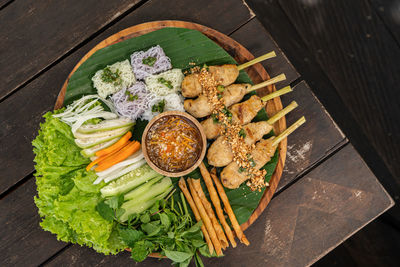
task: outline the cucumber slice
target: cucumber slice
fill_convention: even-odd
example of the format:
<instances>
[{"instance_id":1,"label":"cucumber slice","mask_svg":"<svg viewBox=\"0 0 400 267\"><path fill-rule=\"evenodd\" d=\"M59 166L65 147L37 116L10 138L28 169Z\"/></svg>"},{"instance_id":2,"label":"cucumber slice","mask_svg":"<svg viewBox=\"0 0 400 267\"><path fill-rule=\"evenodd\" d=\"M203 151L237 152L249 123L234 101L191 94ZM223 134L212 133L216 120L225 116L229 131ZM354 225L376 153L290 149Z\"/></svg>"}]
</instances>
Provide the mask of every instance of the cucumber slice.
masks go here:
<instances>
[{"instance_id":1,"label":"cucumber slice","mask_svg":"<svg viewBox=\"0 0 400 267\"><path fill-rule=\"evenodd\" d=\"M105 120L97 124L93 124L83 125L78 128L77 132L82 133L86 133L86 134L104 131L107 131L116 129L130 126L130 127L134 125L134 123L128 118L119 118L117 119Z\"/></svg>"},{"instance_id":2,"label":"cucumber slice","mask_svg":"<svg viewBox=\"0 0 400 267\"><path fill-rule=\"evenodd\" d=\"M161 181L151 186L149 190L143 194L140 195L135 198L128 201L123 204L122 207L128 207L132 205L137 205L138 203L145 202L161 194L165 191L171 186L172 186L172 182L170 178L168 177L164 177ZM137 188L140 189L140 188L141 187Z\"/></svg>"},{"instance_id":3,"label":"cucumber slice","mask_svg":"<svg viewBox=\"0 0 400 267\"><path fill-rule=\"evenodd\" d=\"M112 145L117 142L120 138L119 137L115 137L115 138L107 142L101 143L93 147L81 150L81 155L87 158L91 158L91 157L95 156L95 152L96 152L103 149L108 147Z\"/></svg>"},{"instance_id":4,"label":"cucumber slice","mask_svg":"<svg viewBox=\"0 0 400 267\"><path fill-rule=\"evenodd\" d=\"M84 149L93 147L97 145L102 143L107 142L117 137L120 137L126 133L130 128L131 127L124 127L126 128L115 129L117 130L107 131L108 135L101 137L89 138L79 139L75 139L75 142L77 146Z\"/></svg>"},{"instance_id":5,"label":"cucumber slice","mask_svg":"<svg viewBox=\"0 0 400 267\"><path fill-rule=\"evenodd\" d=\"M132 127L130 126L125 126L127 127L123 127L112 130L95 132L91 133L84 133L76 132L74 133L74 137L78 139L89 139L100 138L108 136L114 133L118 133L119 132L123 129L129 129Z\"/></svg>"},{"instance_id":6,"label":"cucumber slice","mask_svg":"<svg viewBox=\"0 0 400 267\"><path fill-rule=\"evenodd\" d=\"M153 185L154 184L160 181L163 177L162 175L158 176L147 182L135 189L131 191L124 195L124 199L125 201L133 199L136 199L140 197L149 191L149 190Z\"/></svg>"},{"instance_id":7,"label":"cucumber slice","mask_svg":"<svg viewBox=\"0 0 400 267\"><path fill-rule=\"evenodd\" d=\"M127 206L127 204L124 208L124 204L129 202L126 202L120 207L125 209L125 211L120 217L120 221L124 222L128 220L129 216L132 214L139 214L153 206L157 201L162 199L166 197L173 188L173 186L170 186L166 191L159 195L154 198L144 202L139 203L135 205ZM133 201L135 200L130 200Z\"/></svg>"},{"instance_id":8,"label":"cucumber slice","mask_svg":"<svg viewBox=\"0 0 400 267\"><path fill-rule=\"evenodd\" d=\"M109 197L128 192L129 191L158 175L158 173L153 170L149 165L145 164L140 167L128 173L116 180L111 182L111 183L101 189L100 191L103 197Z\"/></svg>"}]
</instances>

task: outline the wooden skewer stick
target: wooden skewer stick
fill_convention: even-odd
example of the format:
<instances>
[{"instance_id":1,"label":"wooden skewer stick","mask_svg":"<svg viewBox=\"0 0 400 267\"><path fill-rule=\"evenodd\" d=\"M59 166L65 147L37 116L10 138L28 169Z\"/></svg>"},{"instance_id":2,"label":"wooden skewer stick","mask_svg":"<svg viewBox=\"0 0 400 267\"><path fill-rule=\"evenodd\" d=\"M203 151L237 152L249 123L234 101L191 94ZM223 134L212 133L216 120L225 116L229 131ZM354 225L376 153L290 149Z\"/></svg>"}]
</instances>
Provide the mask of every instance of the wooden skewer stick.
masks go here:
<instances>
[{"instance_id":1,"label":"wooden skewer stick","mask_svg":"<svg viewBox=\"0 0 400 267\"><path fill-rule=\"evenodd\" d=\"M262 61L272 58L276 56L276 53L273 51L266 54L256 58L252 60L240 65L237 67L239 71L246 68L251 66Z\"/></svg>"},{"instance_id":2,"label":"wooden skewer stick","mask_svg":"<svg viewBox=\"0 0 400 267\"><path fill-rule=\"evenodd\" d=\"M276 137L272 139L272 146L277 146L279 142L280 142L284 139L290 134L293 132L300 126L306 122L305 117L303 116L284 131L279 135Z\"/></svg>"},{"instance_id":3,"label":"wooden skewer stick","mask_svg":"<svg viewBox=\"0 0 400 267\"><path fill-rule=\"evenodd\" d=\"M255 90L259 89L263 87L265 87L269 85L274 84L281 81L286 80L286 78L285 74L281 74L275 77L260 83L252 86L247 90L247 94L248 93Z\"/></svg>"},{"instance_id":4,"label":"wooden skewer stick","mask_svg":"<svg viewBox=\"0 0 400 267\"><path fill-rule=\"evenodd\" d=\"M292 92L292 88L289 86L287 86L283 88L267 95L261 98L261 100L265 102L279 96L283 95L287 93Z\"/></svg>"},{"instance_id":5,"label":"wooden skewer stick","mask_svg":"<svg viewBox=\"0 0 400 267\"><path fill-rule=\"evenodd\" d=\"M281 118L290 112L298 106L297 102L296 101L292 101L290 104L283 109L278 112L273 116L267 120L267 123L271 125L273 124Z\"/></svg>"}]
</instances>

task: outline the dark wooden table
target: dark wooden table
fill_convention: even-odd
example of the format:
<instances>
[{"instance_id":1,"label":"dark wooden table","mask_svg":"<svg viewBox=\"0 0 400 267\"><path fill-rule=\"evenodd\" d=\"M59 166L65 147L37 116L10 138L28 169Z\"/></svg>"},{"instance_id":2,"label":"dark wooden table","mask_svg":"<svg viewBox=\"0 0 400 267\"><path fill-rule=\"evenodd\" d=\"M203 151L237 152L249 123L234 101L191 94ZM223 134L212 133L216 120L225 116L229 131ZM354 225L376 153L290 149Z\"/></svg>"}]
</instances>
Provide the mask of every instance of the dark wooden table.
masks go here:
<instances>
[{"instance_id":1,"label":"dark wooden table","mask_svg":"<svg viewBox=\"0 0 400 267\"><path fill-rule=\"evenodd\" d=\"M251 266L279 265L300 266L312 264L392 206L393 201L302 78L283 53L246 3L240 0L200 1L193 0L163 1L159 0L141 1L116 0L112 1L44 1L0 0L0 68L2 75L0 82L0 185L1 201L0 266L69 265L111 265L134 264L126 252L115 256L104 256L89 249L57 241L55 236L39 228L40 219L32 199L36 193L31 142L36 135L41 116L53 107L57 94L69 72L82 56L96 44L105 38L127 27L152 20L173 19L190 21L206 25L230 36L245 46L256 56L274 49L279 56L262 64L272 76L285 72L288 79L277 86L279 88L288 84L294 87L294 93L283 97L284 105L295 99L301 106L287 117L289 124L302 115L308 119L307 123L289 137L287 159L283 175L276 194L264 214L245 232L252 244L248 247L240 245L237 249L228 249L224 258L205 259L206 265L229 266L248 266L251 259ZM155 259L148 259L139 266L152 266L166 264Z\"/></svg>"}]
</instances>

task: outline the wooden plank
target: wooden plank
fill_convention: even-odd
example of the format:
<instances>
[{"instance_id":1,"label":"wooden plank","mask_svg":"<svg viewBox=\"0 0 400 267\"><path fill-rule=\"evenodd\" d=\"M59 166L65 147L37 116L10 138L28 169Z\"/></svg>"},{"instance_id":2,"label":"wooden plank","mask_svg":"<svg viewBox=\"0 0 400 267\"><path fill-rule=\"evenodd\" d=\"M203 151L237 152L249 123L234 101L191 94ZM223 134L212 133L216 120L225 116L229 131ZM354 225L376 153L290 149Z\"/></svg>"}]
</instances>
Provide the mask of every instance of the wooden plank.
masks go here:
<instances>
[{"instance_id":1,"label":"wooden plank","mask_svg":"<svg viewBox=\"0 0 400 267\"><path fill-rule=\"evenodd\" d=\"M373 146L360 127L358 122L350 111L350 107L346 106L343 99L338 93L333 83L320 66L317 60L318 54L314 54L312 50L310 50L297 31L289 16L283 10L277 1L247 0L248 4L256 14L258 18L293 64L304 80L308 82L314 92L323 105L329 112L349 140L355 147L372 170L391 195L398 199L400 198L400 188L398 180L391 174L383 161L378 154L376 148ZM400 206L397 205L388 212L393 214L398 218L396 214L400 214ZM347 13L347 17L353 17L353 12ZM388 88L398 88L395 85ZM331 16L330 10L327 16ZM351 87L349 91L354 90ZM323 3L320 1L315 3ZM343 28L342 26L336 28Z\"/></svg>"},{"instance_id":2,"label":"wooden plank","mask_svg":"<svg viewBox=\"0 0 400 267\"><path fill-rule=\"evenodd\" d=\"M247 247L241 244L235 249L227 249L223 258L204 259L205 266L247 266L251 258L251 266L303 266L311 264L327 253L361 228L393 205L393 201L382 187L351 145L348 145L271 201L271 204L257 222L245 232L252 245ZM97 262L101 267L116 263L121 264L129 264L129 255L125 253L116 257L110 257L97 254L89 249L83 249L73 245L49 262L49 266L59 266L66 262L86 266ZM143 262L143 266L149 266L162 265L164 261L158 262L153 259L148 259Z\"/></svg>"},{"instance_id":3,"label":"wooden plank","mask_svg":"<svg viewBox=\"0 0 400 267\"><path fill-rule=\"evenodd\" d=\"M395 0L370 0L371 3L376 12L382 20L393 36L396 40L399 45L400 43L400 5L399 1ZM366 18L369 19L373 19L370 16Z\"/></svg>"},{"instance_id":4,"label":"wooden plank","mask_svg":"<svg viewBox=\"0 0 400 267\"><path fill-rule=\"evenodd\" d=\"M0 193L2 193L33 171L33 158L32 149L30 144L36 135L41 117L45 112L52 109L58 92L73 66L95 45L110 35L144 20L152 20L158 16L162 17L171 14L170 7L166 5L160 5L155 1L150 1L124 18L78 50L22 89L9 97L0 104L0 119L3 127L0 127L0 176L9 178L0 180ZM251 15L246 7L239 1L232 2L227 0L209 3L209 8L215 9L217 13L212 14L205 9L195 0L181 1L174 3L177 7L181 7L172 18L177 19L190 15L195 22L208 22L206 24L225 33L231 32L250 19ZM219 5L224 6L229 5L231 13L222 12Z\"/></svg>"},{"instance_id":5,"label":"wooden plank","mask_svg":"<svg viewBox=\"0 0 400 267\"><path fill-rule=\"evenodd\" d=\"M274 77L282 73L286 74L286 80L281 82L276 85L278 89L285 86L289 85L301 76L299 74L295 69L281 50L269 34L262 25L257 18L253 18L253 19L240 28L241 29L236 31L230 36L234 39L245 46L255 57L260 56L270 51L275 51L278 57L262 62L262 64L265 68L270 76Z\"/></svg>"},{"instance_id":6,"label":"wooden plank","mask_svg":"<svg viewBox=\"0 0 400 267\"><path fill-rule=\"evenodd\" d=\"M304 81L293 87L293 92L282 97L282 101L285 106L294 100L298 103L298 107L287 115L287 125L289 126L302 116L306 118L306 123L288 137L288 141L287 154L284 171L277 192L289 184L299 176L303 172L333 152L337 148L347 142L347 140L341 131Z\"/></svg>"},{"instance_id":7,"label":"wooden plank","mask_svg":"<svg viewBox=\"0 0 400 267\"><path fill-rule=\"evenodd\" d=\"M8 5L12 3L11 2L14 0L0 0L0 10L4 8Z\"/></svg>"},{"instance_id":8,"label":"wooden plank","mask_svg":"<svg viewBox=\"0 0 400 267\"><path fill-rule=\"evenodd\" d=\"M3 77L0 81L0 99L2 99L32 77L103 27L137 4L140 0L96 1L43 1L17 1L0 12L0 36L4 36L0 45L0 50L7 51L0 58L0 67L3 71Z\"/></svg>"},{"instance_id":9,"label":"wooden plank","mask_svg":"<svg viewBox=\"0 0 400 267\"><path fill-rule=\"evenodd\" d=\"M0 209L2 212L2 216L0 216L0 222L2 226L0 233L0 265L5 266L37 266L44 261L51 255L55 253L60 249L66 246L66 243L60 242L56 240L55 236L42 230L39 225L39 217L37 209L32 199L36 193L36 187L34 184L34 179L32 179L20 187L11 194L1 200L0 205Z\"/></svg>"},{"instance_id":10,"label":"wooden plank","mask_svg":"<svg viewBox=\"0 0 400 267\"><path fill-rule=\"evenodd\" d=\"M398 62L400 55L400 48L390 33L373 10L367 0L353 1L339 0L341 1L321 1L312 6L295 1L280 1L280 3L304 41L326 73L334 85L339 94L371 142L392 172L394 176L400 176L400 143L395 141L400 139L400 95L396 89L390 89L397 87L400 82L400 66ZM332 16L331 13L342 14L341 16Z\"/></svg>"},{"instance_id":11,"label":"wooden plank","mask_svg":"<svg viewBox=\"0 0 400 267\"><path fill-rule=\"evenodd\" d=\"M0 12L0 24L4 27L0 28L0 36L7 36L0 45L0 49L9 51L0 58L0 68L4 70L4 78L0 82L0 100L7 95L82 42L89 38L106 25L137 4L139 0L132 1L124 0L117 1L66 1L59 1L47 3L47 1L19 1ZM235 6L229 1L221 1L221 3L209 3L206 7L198 1L187 2L178 0L173 7L166 5L160 5L153 0L134 18L129 20L129 26L145 21L165 19L174 19L195 20L208 23L224 16L222 7L230 5ZM234 19L248 21L250 14L247 8L238 9L232 8L233 12L240 11L229 15L238 17ZM221 23L228 32L236 29L237 25L225 21ZM209 9L215 10L215 13L205 12ZM196 12L188 16L189 10ZM236 7L241 2L237 0ZM51 23L52 27L46 27ZM19 17L20 13L25 16ZM211 16L215 17L208 20Z\"/></svg>"}]
</instances>

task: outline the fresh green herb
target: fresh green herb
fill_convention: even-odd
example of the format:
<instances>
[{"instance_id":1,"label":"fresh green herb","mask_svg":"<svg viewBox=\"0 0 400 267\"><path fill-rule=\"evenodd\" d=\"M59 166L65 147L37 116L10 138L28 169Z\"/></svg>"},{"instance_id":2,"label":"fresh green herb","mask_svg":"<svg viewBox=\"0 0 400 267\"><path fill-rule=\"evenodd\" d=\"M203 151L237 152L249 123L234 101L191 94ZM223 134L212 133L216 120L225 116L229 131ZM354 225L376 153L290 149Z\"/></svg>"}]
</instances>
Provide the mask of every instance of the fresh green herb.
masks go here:
<instances>
[{"instance_id":1,"label":"fresh green herb","mask_svg":"<svg viewBox=\"0 0 400 267\"><path fill-rule=\"evenodd\" d=\"M142 62L144 64L149 66L153 66L155 63L157 59L157 58L149 56L149 57L143 59Z\"/></svg>"},{"instance_id":2,"label":"fresh green herb","mask_svg":"<svg viewBox=\"0 0 400 267\"><path fill-rule=\"evenodd\" d=\"M100 214L101 217L108 221L118 221L118 219L125 211L124 209L120 208L124 200L124 196L122 195L118 195L120 196L115 196L111 198L102 200L102 201L98 203L96 207L96 211Z\"/></svg>"},{"instance_id":3,"label":"fresh green herb","mask_svg":"<svg viewBox=\"0 0 400 267\"><path fill-rule=\"evenodd\" d=\"M249 160L250 162L251 167L255 167L256 165L256 164L253 158L252 158Z\"/></svg>"},{"instance_id":4,"label":"fresh green herb","mask_svg":"<svg viewBox=\"0 0 400 267\"><path fill-rule=\"evenodd\" d=\"M209 69L209 66L207 64L203 64L203 67L201 68L205 68L208 72Z\"/></svg>"},{"instance_id":5,"label":"fresh green herb","mask_svg":"<svg viewBox=\"0 0 400 267\"><path fill-rule=\"evenodd\" d=\"M171 89L173 88L172 83L171 81L167 80L162 77L160 77L159 79L158 77L158 82L164 85L168 88Z\"/></svg>"},{"instance_id":6,"label":"fresh green herb","mask_svg":"<svg viewBox=\"0 0 400 267\"><path fill-rule=\"evenodd\" d=\"M241 173L247 170L245 169L247 168L240 167L238 171L240 172L238 173Z\"/></svg>"},{"instance_id":7,"label":"fresh green herb","mask_svg":"<svg viewBox=\"0 0 400 267\"><path fill-rule=\"evenodd\" d=\"M246 133L244 129L243 128L239 131L238 135L241 137L245 138L246 137Z\"/></svg>"},{"instance_id":8,"label":"fresh green herb","mask_svg":"<svg viewBox=\"0 0 400 267\"><path fill-rule=\"evenodd\" d=\"M165 105L166 104L165 100L163 100L161 101L156 104L152 106L152 112L157 112L162 113L164 111Z\"/></svg>"},{"instance_id":9,"label":"fresh green herb","mask_svg":"<svg viewBox=\"0 0 400 267\"><path fill-rule=\"evenodd\" d=\"M158 252L172 260L174 264L179 264L179 266L188 266L195 255L195 261L197 266L204 266L200 257L195 253L198 251L204 255L208 256L207 251L207 245L204 240L201 230L201 222L194 223L188 211L185 199L181 193L181 202L174 200L174 197L167 201L159 201L150 209L132 219L137 221L135 223L129 221L127 225L119 224L118 228L119 234L126 246L132 249L131 258L138 262L143 261L151 252ZM137 220L138 216L141 219Z\"/></svg>"},{"instance_id":10,"label":"fresh green herb","mask_svg":"<svg viewBox=\"0 0 400 267\"><path fill-rule=\"evenodd\" d=\"M224 92L225 88L223 85L219 85L218 84L217 89L219 92Z\"/></svg>"},{"instance_id":11,"label":"fresh green herb","mask_svg":"<svg viewBox=\"0 0 400 267\"><path fill-rule=\"evenodd\" d=\"M130 91L126 90L125 93L125 95L129 96L128 97L128 101L133 101L139 99L138 95L133 95Z\"/></svg>"},{"instance_id":12,"label":"fresh green herb","mask_svg":"<svg viewBox=\"0 0 400 267\"><path fill-rule=\"evenodd\" d=\"M224 115L225 113L225 117L226 115L228 119L230 122L232 119L232 114L230 110L225 106L224 107L221 111Z\"/></svg>"},{"instance_id":13,"label":"fresh green herb","mask_svg":"<svg viewBox=\"0 0 400 267\"><path fill-rule=\"evenodd\" d=\"M217 114L216 113L212 113L214 114L211 114L211 116L213 120L214 123L219 123L219 119Z\"/></svg>"},{"instance_id":14,"label":"fresh green herb","mask_svg":"<svg viewBox=\"0 0 400 267\"><path fill-rule=\"evenodd\" d=\"M117 69L114 73L109 67L105 67L107 68L104 68L102 73L101 76L101 80L104 82L108 83L112 83L116 86L121 84L122 82L122 80L120 76L121 73L119 69Z\"/></svg>"},{"instance_id":15,"label":"fresh green herb","mask_svg":"<svg viewBox=\"0 0 400 267\"><path fill-rule=\"evenodd\" d=\"M220 99L224 96L221 94L217 94L217 98Z\"/></svg>"}]
</instances>

